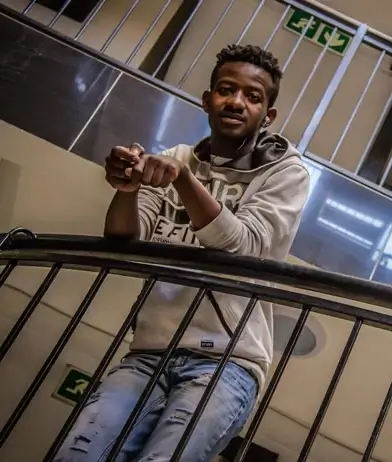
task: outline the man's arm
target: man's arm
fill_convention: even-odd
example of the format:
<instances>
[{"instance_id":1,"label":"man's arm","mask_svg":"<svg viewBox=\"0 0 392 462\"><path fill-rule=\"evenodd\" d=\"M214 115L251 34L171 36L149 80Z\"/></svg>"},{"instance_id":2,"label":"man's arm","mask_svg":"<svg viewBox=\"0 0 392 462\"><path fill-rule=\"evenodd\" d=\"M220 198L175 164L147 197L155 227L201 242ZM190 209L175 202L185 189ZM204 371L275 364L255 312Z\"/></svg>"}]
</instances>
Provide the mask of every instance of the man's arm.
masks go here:
<instances>
[{"instance_id":1,"label":"man's arm","mask_svg":"<svg viewBox=\"0 0 392 462\"><path fill-rule=\"evenodd\" d=\"M184 164L182 167L181 172L177 179L173 184L179 195L185 207L194 229L202 229L218 217L222 208L220 203L214 199L207 189L202 184L193 174L190 169L189 166Z\"/></svg>"},{"instance_id":2,"label":"man's arm","mask_svg":"<svg viewBox=\"0 0 392 462\"><path fill-rule=\"evenodd\" d=\"M151 235L158 215L162 205L163 191L161 188L142 187L139 181L133 181L127 174L128 170L132 171L140 161L140 156L143 152L143 148L135 142L130 148L125 148L120 146L113 148L106 160L105 171L106 169L106 179L111 186L117 190L109 206L105 221L104 234L105 237L118 237L132 239L148 239Z\"/></svg>"},{"instance_id":3,"label":"man's arm","mask_svg":"<svg viewBox=\"0 0 392 462\"><path fill-rule=\"evenodd\" d=\"M142 187L138 190L133 192L125 192L117 191L110 205L106 216L104 232L104 237L119 237L133 239L148 239L151 235L162 204L163 191L159 188Z\"/></svg>"},{"instance_id":4,"label":"man's arm","mask_svg":"<svg viewBox=\"0 0 392 462\"><path fill-rule=\"evenodd\" d=\"M240 205L235 215L225 206L217 202L200 182L186 169L173 184L182 200L193 225L195 234L204 247L215 248L238 254L269 258L273 242L286 242L290 246L297 229L301 213L307 198L309 181L309 175L301 165L292 164L272 174L247 202Z\"/></svg>"},{"instance_id":5,"label":"man's arm","mask_svg":"<svg viewBox=\"0 0 392 462\"><path fill-rule=\"evenodd\" d=\"M140 220L138 210L138 191L132 192L127 192L117 191L111 202L106 215L104 231L104 237L126 237L132 239L139 239L141 230L140 227Z\"/></svg>"}]
</instances>

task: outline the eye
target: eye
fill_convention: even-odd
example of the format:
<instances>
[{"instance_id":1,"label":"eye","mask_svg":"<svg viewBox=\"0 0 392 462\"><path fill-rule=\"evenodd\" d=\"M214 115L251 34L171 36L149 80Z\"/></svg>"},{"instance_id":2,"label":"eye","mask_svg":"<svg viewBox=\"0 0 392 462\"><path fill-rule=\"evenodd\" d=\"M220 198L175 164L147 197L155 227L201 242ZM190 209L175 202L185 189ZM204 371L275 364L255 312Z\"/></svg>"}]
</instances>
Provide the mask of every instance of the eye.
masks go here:
<instances>
[{"instance_id":1,"label":"eye","mask_svg":"<svg viewBox=\"0 0 392 462\"><path fill-rule=\"evenodd\" d=\"M222 87L219 87L217 91L218 91L219 95L224 96L228 96L232 91L231 87L224 86L220 86Z\"/></svg>"},{"instance_id":2,"label":"eye","mask_svg":"<svg viewBox=\"0 0 392 462\"><path fill-rule=\"evenodd\" d=\"M260 94L256 92L253 92L248 95L249 102L256 104L261 102L262 100L261 96Z\"/></svg>"}]
</instances>

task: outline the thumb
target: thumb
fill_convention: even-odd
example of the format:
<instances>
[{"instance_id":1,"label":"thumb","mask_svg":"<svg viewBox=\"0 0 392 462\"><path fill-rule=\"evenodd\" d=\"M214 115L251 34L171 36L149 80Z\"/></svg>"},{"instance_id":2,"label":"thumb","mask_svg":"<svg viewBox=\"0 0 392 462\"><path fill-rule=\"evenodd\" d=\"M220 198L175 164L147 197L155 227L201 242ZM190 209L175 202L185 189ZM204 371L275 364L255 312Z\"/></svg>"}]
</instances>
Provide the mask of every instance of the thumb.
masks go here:
<instances>
[{"instance_id":1,"label":"thumb","mask_svg":"<svg viewBox=\"0 0 392 462\"><path fill-rule=\"evenodd\" d=\"M145 150L143 146L138 143L132 143L129 149L129 150L131 154L139 157L143 155L145 152Z\"/></svg>"},{"instance_id":2,"label":"thumb","mask_svg":"<svg viewBox=\"0 0 392 462\"><path fill-rule=\"evenodd\" d=\"M126 168L124 172L126 176L133 179L140 178L141 178L146 162L146 156L145 158L144 156L139 159L137 163L135 163L132 167Z\"/></svg>"}]
</instances>

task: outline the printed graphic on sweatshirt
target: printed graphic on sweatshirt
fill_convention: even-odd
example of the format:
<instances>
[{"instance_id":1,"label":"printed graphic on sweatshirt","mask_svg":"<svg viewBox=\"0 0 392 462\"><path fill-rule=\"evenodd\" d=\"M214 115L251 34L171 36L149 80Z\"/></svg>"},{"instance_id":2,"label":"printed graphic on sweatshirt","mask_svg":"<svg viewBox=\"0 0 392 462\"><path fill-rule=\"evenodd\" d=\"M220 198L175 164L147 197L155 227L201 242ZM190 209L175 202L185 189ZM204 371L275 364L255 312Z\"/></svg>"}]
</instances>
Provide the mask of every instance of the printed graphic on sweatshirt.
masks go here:
<instances>
[{"instance_id":1,"label":"printed graphic on sweatshirt","mask_svg":"<svg viewBox=\"0 0 392 462\"><path fill-rule=\"evenodd\" d=\"M164 198L161 210L158 216L152 236L151 240L154 242L165 243L182 243L187 245L200 246L199 242L191 230L189 223L189 217L183 205L175 188L171 185L168 189ZM219 178L214 178L210 181L201 181L213 197L223 203L230 211L235 212L239 201L248 185L241 183L229 183Z\"/></svg>"}]
</instances>

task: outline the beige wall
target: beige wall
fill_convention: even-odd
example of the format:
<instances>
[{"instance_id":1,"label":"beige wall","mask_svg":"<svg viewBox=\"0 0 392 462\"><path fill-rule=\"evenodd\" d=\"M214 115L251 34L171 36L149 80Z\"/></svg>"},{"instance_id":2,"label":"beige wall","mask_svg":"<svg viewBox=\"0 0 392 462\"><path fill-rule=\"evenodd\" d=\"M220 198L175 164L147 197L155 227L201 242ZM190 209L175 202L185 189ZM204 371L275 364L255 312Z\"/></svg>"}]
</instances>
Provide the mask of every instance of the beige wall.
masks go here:
<instances>
[{"instance_id":1,"label":"beige wall","mask_svg":"<svg viewBox=\"0 0 392 462\"><path fill-rule=\"evenodd\" d=\"M1 121L0 126L0 158L20 167L19 182L13 194L15 199L10 221L11 226L25 226L36 232L101 235L104 215L112 193L105 183L101 168ZM23 418L6 448L0 454L0 460L6 462L24 462L23 454L29 453L29 462L40 462L42 455L69 411L69 406L50 397L59 381L67 363L92 372L126 314L140 286L139 281L111 275L106 282L30 409ZM361 451L365 446L382 401L392 378L390 359L392 338L389 332L364 328L321 431L325 437L318 437L310 462L359 461L359 455L343 446ZM349 322L315 314L312 321L321 325L326 338L318 354L303 358L293 358L275 396L256 441L282 454L281 462L294 462L319 405L351 327ZM0 419L2 424L20 398L88 289L94 277L92 273L65 271L60 274L2 365L0 375ZM3 339L45 275L46 269L18 268L0 292L0 334ZM377 458L385 462L392 462L392 451L388 435L392 430L392 419L389 415L376 452ZM288 308L294 316L299 313ZM40 424L46 431L38 430Z\"/></svg>"},{"instance_id":2,"label":"beige wall","mask_svg":"<svg viewBox=\"0 0 392 462\"><path fill-rule=\"evenodd\" d=\"M329 159L348 120L359 98L379 56L379 52L366 46L362 46L350 67L348 72L319 128L318 132L309 147L309 151L325 159ZM336 158L336 163L340 166L353 171L358 162L392 89L392 78L389 70L390 60L385 58L383 63ZM224 46L235 41L251 16L255 6L255 2L249 0L236 3L203 54L182 89L199 97L208 86L211 69L215 62L215 54ZM207 2L200 10L183 39L168 73L166 81L176 86L198 52L202 44L227 4L227 0L216 0ZM279 131L313 67L322 48L305 39L294 56L285 74L278 104L279 116L272 129ZM340 61L340 57L328 51L303 98L283 133L294 142L298 142L326 89ZM267 0L258 17L244 38L243 43L257 44L264 46L286 7L273 0ZM285 62L299 37L282 27L269 48L280 60L281 64Z\"/></svg>"},{"instance_id":3,"label":"beige wall","mask_svg":"<svg viewBox=\"0 0 392 462\"><path fill-rule=\"evenodd\" d=\"M105 53L121 61L125 61L163 6L166 0L154 0L150 1L141 1ZM111 0L106 3L79 41L96 49L100 49L113 30L121 20L128 8L133 4L133 0ZM173 0L163 16L152 32L135 58L130 65L138 67L161 33L177 9L181 2L180 0ZM82 24L62 16L53 28L58 31L72 37L76 35ZM40 5L35 5L30 11L28 16L47 25L55 13ZM29 2L28 0L1 0L0 3L13 8L18 11L22 11Z\"/></svg>"},{"instance_id":4,"label":"beige wall","mask_svg":"<svg viewBox=\"0 0 392 462\"><path fill-rule=\"evenodd\" d=\"M360 3L356 0L345 0L344 2L340 0L322 0L319 2L313 1L314 4L320 3L320 4L345 15L355 19L357 21L365 23L384 34L391 36L392 34L392 28L390 20L392 13L392 3L388 0L361 1Z\"/></svg>"}]
</instances>

